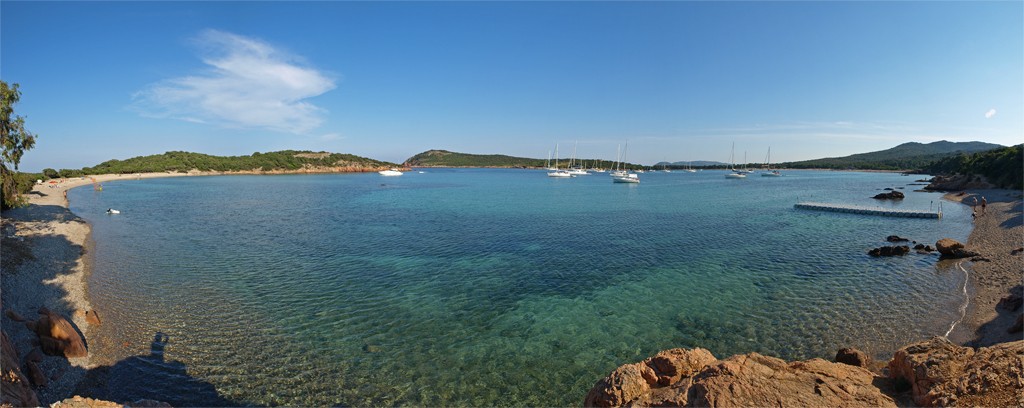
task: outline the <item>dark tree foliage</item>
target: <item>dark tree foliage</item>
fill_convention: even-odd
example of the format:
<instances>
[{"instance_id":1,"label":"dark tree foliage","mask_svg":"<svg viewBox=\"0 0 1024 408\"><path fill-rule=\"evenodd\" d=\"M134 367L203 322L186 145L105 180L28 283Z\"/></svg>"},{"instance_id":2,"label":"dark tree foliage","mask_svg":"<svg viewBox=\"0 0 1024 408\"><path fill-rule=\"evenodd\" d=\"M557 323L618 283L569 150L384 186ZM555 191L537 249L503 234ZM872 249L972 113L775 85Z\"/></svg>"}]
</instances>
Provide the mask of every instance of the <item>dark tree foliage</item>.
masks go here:
<instances>
[{"instance_id":1,"label":"dark tree foliage","mask_svg":"<svg viewBox=\"0 0 1024 408\"><path fill-rule=\"evenodd\" d=\"M21 95L18 84L9 85L4 81L0 81L0 202L4 209L17 206L23 203L20 196L18 183L19 179L15 174L23 154L34 146L36 136L25 129L23 116L14 114L14 106L20 99Z\"/></svg>"},{"instance_id":2,"label":"dark tree foliage","mask_svg":"<svg viewBox=\"0 0 1024 408\"><path fill-rule=\"evenodd\" d=\"M983 175L990 182L1002 188L1024 190L1024 144L970 154L960 154L942 159L923 167L921 171L928 174L943 175L961 174L966 175Z\"/></svg>"}]
</instances>

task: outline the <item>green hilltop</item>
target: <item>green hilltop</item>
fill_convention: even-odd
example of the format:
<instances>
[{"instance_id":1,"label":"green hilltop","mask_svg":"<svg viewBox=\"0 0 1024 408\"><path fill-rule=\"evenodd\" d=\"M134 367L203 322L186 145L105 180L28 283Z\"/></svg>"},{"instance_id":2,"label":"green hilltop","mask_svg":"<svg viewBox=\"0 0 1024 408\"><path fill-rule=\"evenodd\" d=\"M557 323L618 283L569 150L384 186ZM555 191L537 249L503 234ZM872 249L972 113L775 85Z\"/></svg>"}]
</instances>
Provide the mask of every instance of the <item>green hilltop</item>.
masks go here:
<instances>
[{"instance_id":1,"label":"green hilltop","mask_svg":"<svg viewBox=\"0 0 1024 408\"><path fill-rule=\"evenodd\" d=\"M886 150L858 154L842 157L826 158L803 161L780 163L777 167L798 169L805 168L844 169L861 170L901 170L920 169L938 160L957 155L985 151L1004 147L1000 145L981 142L957 142L939 141L926 144L914 142L905 143Z\"/></svg>"},{"instance_id":2,"label":"green hilltop","mask_svg":"<svg viewBox=\"0 0 1024 408\"><path fill-rule=\"evenodd\" d=\"M348 154L321 152L285 150L265 153L256 152L248 156L216 156L198 153L175 151L154 155L134 157L124 160L109 160L92 167L85 167L79 170L71 169L63 169L58 172L51 169L43 170L48 177L54 177L56 173L64 177L75 177L83 175L137 173L152 172L186 172L194 170L201 171L235 172L244 171L291 171L339 168L356 168L375 169L396 167L396 164Z\"/></svg>"}]
</instances>

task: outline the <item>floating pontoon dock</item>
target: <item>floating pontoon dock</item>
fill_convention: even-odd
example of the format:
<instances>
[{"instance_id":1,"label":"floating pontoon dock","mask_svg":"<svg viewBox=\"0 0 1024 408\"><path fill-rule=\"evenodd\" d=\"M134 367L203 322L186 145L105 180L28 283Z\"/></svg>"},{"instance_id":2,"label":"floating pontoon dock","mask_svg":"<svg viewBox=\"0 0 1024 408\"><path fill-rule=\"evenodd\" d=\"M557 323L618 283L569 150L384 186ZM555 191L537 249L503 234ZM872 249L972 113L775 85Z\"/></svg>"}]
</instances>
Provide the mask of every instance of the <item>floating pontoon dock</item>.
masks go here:
<instances>
[{"instance_id":1,"label":"floating pontoon dock","mask_svg":"<svg viewBox=\"0 0 1024 408\"><path fill-rule=\"evenodd\" d=\"M921 218L942 218L941 203L937 211L930 211L897 209L877 207L862 206L842 204L808 202L794 204L794 208L801 209L814 210L857 214L887 216L894 217Z\"/></svg>"}]
</instances>

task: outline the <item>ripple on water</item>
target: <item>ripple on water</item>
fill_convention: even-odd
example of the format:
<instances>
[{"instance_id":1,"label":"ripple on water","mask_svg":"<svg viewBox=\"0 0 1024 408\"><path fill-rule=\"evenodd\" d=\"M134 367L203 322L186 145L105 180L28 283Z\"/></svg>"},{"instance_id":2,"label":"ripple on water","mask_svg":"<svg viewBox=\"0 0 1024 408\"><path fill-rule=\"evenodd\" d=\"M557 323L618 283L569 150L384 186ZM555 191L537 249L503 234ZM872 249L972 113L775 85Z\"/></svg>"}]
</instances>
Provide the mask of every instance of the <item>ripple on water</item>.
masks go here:
<instances>
[{"instance_id":1,"label":"ripple on water","mask_svg":"<svg viewBox=\"0 0 1024 408\"><path fill-rule=\"evenodd\" d=\"M941 220L888 219L793 210L798 200L861 202L876 189L907 181L895 174L793 172L785 178L725 183L717 172L650 174L639 187L615 185L602 176L553 181L536 172L503 170L439 170L381 182L375 175L180 178L108 183L103 192L72 190L73 210L94 224L96 269L90 280L93 302L109 322L93 350L111 363L148 353L155 331L169 335L165 365L152 365L150 375L213 388L219 398L252 405L575 406L597 379L619 365L670 347L705 347L718 356L754 351L785 358L831 357L838 347L854 345L880 357L902 343L945 332L956 310L962 274L928 256L875 259L865 254L892 233L929 243L945 236L964 239L970 224L968 213L950 212ZM215 401L206 392L179 395L177 405L207 405ZM934 196L909 193L902 206L926 208ZM117 218L99 216L106 207L131 209ZM148 397L142 389L125 391L124 400Z\"/></svg>"}]
</instances>

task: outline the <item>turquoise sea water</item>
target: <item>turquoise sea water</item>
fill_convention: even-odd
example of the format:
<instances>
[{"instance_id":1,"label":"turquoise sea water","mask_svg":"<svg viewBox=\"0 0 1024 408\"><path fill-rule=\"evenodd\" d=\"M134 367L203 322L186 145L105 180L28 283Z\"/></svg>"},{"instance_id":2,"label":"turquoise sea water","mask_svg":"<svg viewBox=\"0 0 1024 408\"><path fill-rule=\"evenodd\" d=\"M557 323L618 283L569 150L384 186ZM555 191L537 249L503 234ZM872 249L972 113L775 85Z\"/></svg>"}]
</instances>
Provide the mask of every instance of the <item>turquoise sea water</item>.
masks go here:
<instances>
[{"instance_id":1,"label":"turquoise sea water","mask_svg":"<svg viewBox=\"0 0 1024 408\"><path fill-rule=\"evenodd\" d=\"M915 178L897 174L792 171L782 178L725 179L722 172L642 174L640 185L613 184L606 174L558 180L534 170L428 169L390 178L372 174L192 177L109 182L101 193L86 188L70 191L72 210L91 222L95 244L89 296L106 319L91 347L100 360L124 368L113 380L127 383L113 397L163 399L179 406L229 403L255 405L567 406L580 404L589 387L614 368L671 347L705 347L720 357L752 351L788 359L831 358L839 347L854 346L883 357L905 342L943 334L959 316L964 273L933 255L873 258L865 254L892 233L930 244L945 236L964 241L970 231L970 209L946 202L942 220L890 218L795 210L798 200L927 209L941 201L938 194L912 192ZM898 204L868 199L885 187L902 187L908 197ZM151 352L150 343L157 332L168 336L159 358L130 359ZM106 208L120 209L120 215L104 215Z\"/></svg>"}]
</instances>

